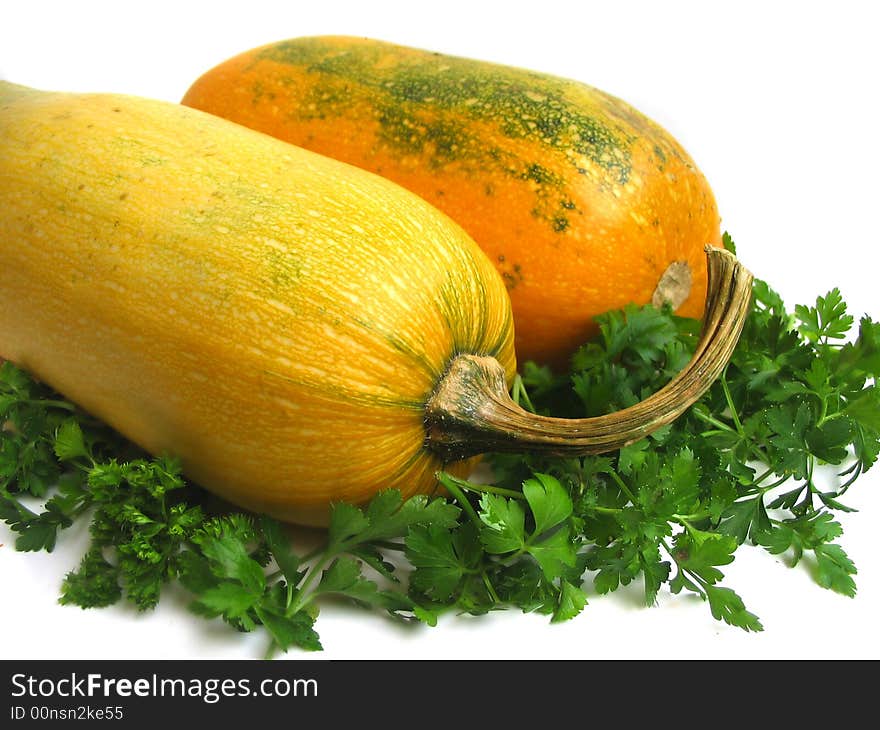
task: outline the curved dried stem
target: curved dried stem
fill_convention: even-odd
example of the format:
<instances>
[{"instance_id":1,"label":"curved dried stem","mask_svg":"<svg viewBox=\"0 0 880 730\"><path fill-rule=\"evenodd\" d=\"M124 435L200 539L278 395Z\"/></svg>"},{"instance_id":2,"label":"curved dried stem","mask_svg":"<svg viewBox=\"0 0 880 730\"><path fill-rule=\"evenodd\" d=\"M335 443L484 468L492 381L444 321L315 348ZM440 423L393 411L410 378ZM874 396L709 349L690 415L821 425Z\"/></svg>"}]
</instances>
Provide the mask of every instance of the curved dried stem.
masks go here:
<instances>
[{"instance_id":1,"label":"curved dried stem","mask_svg":"<svg viewBox=\"0 0 880 730\"><path fill-rule=\"evenodd\" d=\"M455 358L427 404L425 421L427 446L452 461L487 452L513 452L530 451L562 456L577 456L611 451L638 440L674 420L704 394L725 368L737 343L750 307L753 278L732 253L707 245L708 287L701 335L692 359L665 387L636 405L607 415L581 419L566 419L541 416L525 411L512 400L508 392L503 369L495 358L463 354Z\"/></svg>"}]
</instances>

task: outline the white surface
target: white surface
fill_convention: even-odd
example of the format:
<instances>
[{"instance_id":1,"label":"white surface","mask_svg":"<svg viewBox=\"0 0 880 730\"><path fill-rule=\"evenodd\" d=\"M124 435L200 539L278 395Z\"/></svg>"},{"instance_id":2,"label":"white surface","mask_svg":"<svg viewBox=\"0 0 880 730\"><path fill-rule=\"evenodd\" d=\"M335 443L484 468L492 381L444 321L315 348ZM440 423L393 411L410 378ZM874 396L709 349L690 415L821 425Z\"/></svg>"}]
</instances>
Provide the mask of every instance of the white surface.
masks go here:
<instances>
[{"instance_id":1,"label":"white surface","mask_svg":"<svg viewBox=\"0 0 880 730\"><path fill-rule=\"evenodd\" d=\"M783 294L788 304L807 302L839 285L854 314L880 315L876 278L880 241L875 216L880 195L877 72L880 62L871 2L787 3L502 2L248 2L54 3L31 0L4 4L0 36L0 77L41 88L125 92L177 101L195 77L230 55L273 40L315 34L353 34L545 71L590 83L629 101L677 135L709 179L744 263ZM846 501L862 511L840 516L846 533L840 541L859 568L859 595L851 600L817 587L805 567L790 570L758 548L740 548L725 580L763 620L766 632L750 635L714 621L703 602L661 594L659 608L641 608L639 587L607 597L593 596L581 617L552 627L544 617L508 612L477 618L447 616L438 628L401 628L381 616L342 607L327 607L316 624L327 650L314 658L528 658L815 657L880 658L876 618L880 609L880 558L874 526L880 519L880 466L855 485ZM184 599L168 594L157 611L143 616L124 608L85 611L56 604L61 578L79 562L85 534L63 534L54 555L15 553L6 526L0 526L0 623L4 628L0 658L229 658L262 656L264 641L188 615Z\"/></svg>"}]
</instances>

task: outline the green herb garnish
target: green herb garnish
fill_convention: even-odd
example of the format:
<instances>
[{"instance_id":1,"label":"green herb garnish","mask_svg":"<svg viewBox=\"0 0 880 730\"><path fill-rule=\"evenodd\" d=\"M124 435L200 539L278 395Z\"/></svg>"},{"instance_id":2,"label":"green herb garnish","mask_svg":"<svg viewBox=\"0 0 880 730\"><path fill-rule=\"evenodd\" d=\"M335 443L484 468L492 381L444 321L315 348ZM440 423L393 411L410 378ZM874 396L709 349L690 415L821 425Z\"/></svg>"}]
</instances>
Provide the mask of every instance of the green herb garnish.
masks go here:
<instances>
[{"instance_id":1,"label":"green herb garnish","mask_svg":"<svg viewBox=\"0 0 880 730\"><path fill-rule=\"evenodd\" d=\"M589 591L600 595L640 580L649 606L663 589L700 595L715 618L748 631L762 630L760 621L724 581L723 569L743 544L757 545L774 554L789 553L792 565L810 553L819 585L851 597L856 593L855 567L837 540L843 532L836 513L850 511L843 500L850 486L875 463L880 452L880 396L874 385L880 365L880 325L863 316L857 327L837 289L790 314L771 287L758 280L751 312L739 345L722 378L683 417L650 437L607 455L566 460L532 455L490 456L491 485L440 475L448 497L402 499L394 490L378 494L365 509L336 504L329 527L313 550L294 545L289 529L268 518L244 514L224 506L184 480L176 461L149 457L8 362L0 366L0 517L12 528L17 550L54 550L60 530L88 519L92 544L61 586L61 602L92 608L127 600L143 611L155 607L166 584L176 581L191 593L194 613L223 620L240 632L265 628L270 651L322 648L314 626L321 600L333 595L405 619L434 624L443 610L479 614L506 607L539 612L561 622L583 611ZM689 360L700 324L651 307L629 307L600 318L601 335L578 350L566 375L527 363L512 390L520 404L537 412L566 417L598 415L631 405L660 388Z\"/></svg>"}]
</instances>

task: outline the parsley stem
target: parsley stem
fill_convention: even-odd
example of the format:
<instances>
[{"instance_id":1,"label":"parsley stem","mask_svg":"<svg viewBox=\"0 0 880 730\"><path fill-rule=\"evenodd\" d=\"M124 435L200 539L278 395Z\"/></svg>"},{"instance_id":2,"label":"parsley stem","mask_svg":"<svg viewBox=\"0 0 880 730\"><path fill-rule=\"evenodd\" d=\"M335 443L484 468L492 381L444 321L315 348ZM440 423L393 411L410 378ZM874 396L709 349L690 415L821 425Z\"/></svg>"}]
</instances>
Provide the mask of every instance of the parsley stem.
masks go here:
<instances>
[{"instance_id":1,"label":"parsley stem","mask_svg":"<svg viewBox=\"0 0 880 730\"><path fill-rule=\"evenodd\" d=\"M484 569L481 573L483 582L486 587L488 593L495 604L502 603L494 588L485 570Z\"/></svg>"},{"instance_id":2,"label":"parsley stem","mask_svg":"<svg viewBox=\"0 0 880 730\"><path fill-rule=\"evenodd\" d=\"M517 374L514 379L511 391L512 398L517 405L525 405L526 408L533 413L536 411L535 407L529 396L522 379L521 375Z\"/></svg>"},{"instance_id":3,"label":"parsley stem","mask_svg":"<svg viewBox=\"0 0 880 730\"><path fill-rule=\"evenodd\" d=\"M737 432L740 436L744 436L744 432L742 424L740 421L737 409L734 405L731 392L726 378L727 368L726 366L719 379L725 398L729 410Z\"/></svg>"},{"instance_id":4,"label":"parsley stem","mask_svg":"<svg viewBox=\"0 0 880 730\"><path fill-rule=\"evenodd\" d=\"M303 609L313 597L313 592L306 592L309 587L314 581L316 576L322 572L324 567L332 556L329 552L325 552L323 556L312 565L298 587L295 599L291 603L288 599L287 610L287 615L290 616L294 615Z\"/></svg>"},{"instance_id":5,"label":"parsley stem","mask_svg":"<svg viewBox=\"0 0 880 730\"><path fill-rule=\"evenodd\" d=\"M77 410L76 406L64 400L38 399L19 400L18 403L23 404L41 406L58 408L73 412Z\"/></svg>"},{"instance_id":6,"label":"parsley stem","mask_svg":"<svg viewBox=\"0 0 880 730\"><path fill-rule=\"evenodd\" d=\"M449 478L442 478L446 475L441 475L441 481L446 489L451 492L453 496L477 527L481 527L482 523L479 517L470 502L461 490L456 480Z\"/></svg>"},{"instance_id":7,"label":"parsley stem","mask_svg":"<svg viewBox=\"0 0 880 730\"><path fill-rule=\"evenodd\" d=\"M784 475L770 484L759 488L759 490L762 494L767 492L781 485L790 480L791 477L788 475Z\"/></svg>"},{"instance_id":8,"label":"parsley stem","mask_svg":"<svg viewBox=\"0 0 880 730\"><path fill-rule=\"evenodd\" d=\"M848 415L841 410L836 411L828 415L828 404L827 399L824 399L822 403L822 408L820 416L816 424L816 428L820 427L828 421Z\"/></svg>"},{"instance_id":9,"label":"parsley stem","mask_svg":"<svg viewBox=\"0 0 880 730\"><path fill-rule=\"evenodd\" d=\"M625 511L621 508L606 507L604 506L597 505L589 507L589 511L590 511L602 514L619 514Z\"/></svg>"},{"instance_id":10,"label":"parsley stem","mask_svg":"<svg viewBox=\"0 0 880 730\"><path fill-rule=\"evenodd\" d=\"M755 495L763 495L781 485L792 479L789 475L784 475L778 479L767 485L761 487L760 482L773 473L773 469L769 469L763 474L754 480L752 484L740 491L738 499L744 497L749 497Z\"/></svg>"},{"instance_id":11,"label":"parsley stem","mask_svg":"<svg viewBox=\"0 0 880 730\"><path fill-rule=\"evenodd\" d=\"M698 573L691 569L685 567L677 554L670 547L668 543L665 539L661 538L660 543L668 554L674 561L679 571L683 575L687 575L693 582L691 590L696 590L704 598L706 598L706 588L707 584L704 578Z\"/></svg>"},{"instance_id":12,"label":"parsley stem","mask_svg":"<svg viewBox=\"0 0 880 730\"><path fill-rule=\"evenodd\" d=\"M637 500L626 484L619 475L616 470L612 468L613 469L609 469L609 474L624 494L635 506Z\"/></svg>"},{"instance_id":13,"label":"parsley stem","mask_svg":"<svg viewBox=\"0 0 880 730\"><path fill-rule=\"evenodd\" d=\"M694 409L691 411L698 419L715 426L723 432L732 433L739 435L741 435L736 429L710 415L705 413L699 409Z\"/></svg>"},{"instance_id":14,"label":"parsley stem","mask_svg":"<svg viewBox=\"0 0 880 730\"><path fill-rule=\"evenodd\" d=\"M762 474L754 479L753 483L756 487L767 478L774 473L773 468L767 468Z\"/></svg>"},{"instance_id":15,"label":"parsley stem","mask_svg":"<svg viewBox=\"0 0 880 730\"><path fill-rule=\"evenodd\" d=\"M756 456L759 461L766 464L770 461L760 448L752 441L746 439L741 423L740 424L734 410L732 412L740 430L738 430L710 415L703 412L699 409L692 409L692 413L699 419L705 422L715 426L723 432L734 434L741 439L745 440L750 451ZM714 432L704 432L704 435L710 435Z\"/></svg>"},{"instance_id":16,"label":"parsley stem","mask_svg":"<svg viewBox=\"0 0 880 730\"><path fill-rule=\"evenodd\" d=\"M711 429L699 432L699 436L703 438L717 435L725 433L729 430L723 429L715 428L717 429Z\"/></svg>"},{"instance_id":17,"label":"parsley stem","mask_svg":"<svg viewBox=\"0 0 880 730\"><path fill-rule=\"evenodd\" d=\"M700 512L687 514L686 515L676 514L671 515L671 519L677 522L690 531L696 529L689 523L696 521L705 519L711 516L709 510L705 510Z\"/></svg>"},{"instance_id":18,"label":"parsley stem","mask_svg":"<svg viewBox=\"0 0 880 730\"><path fill-rule=\"evenodd\" d=\"M817 491L813 480L815 460L811 455L807 460L807 467L806 484L810 498L810 505L812 509L812 496Z\"/></svg>"},{"instance_id":19,"label":"parsley stem","mask_svg":"<svg viewBox=\"0 0 880 730\"><path fill-rule=\"evenodd\" d=\"M828 408L828 398L821 398L821 409L819 417L817 423L816 428L821 427L825 421L827 416Z\"/></svg>"},{"instance_id":20,"label":"parsley stem","mask_svg":"<svg viewBox=\"0 0 880 730\"><path fill-rule=\"evenodd\" d=\"M470 482L460 483L464 489L480 493L486 493L499 495L520 500L525 500L525 495L521 492L491 485L474 484Z\"/></svg>"}]
</instances>

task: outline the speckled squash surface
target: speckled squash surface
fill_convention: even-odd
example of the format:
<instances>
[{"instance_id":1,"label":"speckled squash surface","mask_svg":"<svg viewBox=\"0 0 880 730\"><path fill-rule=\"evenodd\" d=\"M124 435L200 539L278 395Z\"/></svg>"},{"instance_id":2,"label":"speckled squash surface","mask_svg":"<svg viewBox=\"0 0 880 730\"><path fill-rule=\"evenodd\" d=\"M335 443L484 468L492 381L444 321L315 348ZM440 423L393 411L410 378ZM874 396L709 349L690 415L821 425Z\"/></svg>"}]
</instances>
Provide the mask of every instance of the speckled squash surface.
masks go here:
<instances>
[{"instance_id":1,"label":"speckled squash surface","mask_svg":"<svg viewBox=\"0 0 880 730\"><path fill-rule=\"evenodd\" d=\"M706 292L705 244L720 245L720 220L711 188L683 147L664 130L623 101L584 84L531 71L429 52L363 38L313 37L280 42L248 51L205 73L187 92L182 102L380 174L412 190L459 222L486 252L503 277L512 300L518 358L560 363L595 331L594 315L630 303L670 301L681 315L700 316Z\"/></svg>"},{"instance_id":2,"label":"speckled squash surface","mask_svg":"<svg viewBox=\"0 0 880 730\"><path fill-rule=\"evenodd\" d=\"M515 372L511 310L504 283L488 259L461 228L417 196L380 177L184 106L120 95L48 93L0 82L0 356L20 365L151 452L175 454L193 480L238 504L285 519L320 523L331 500L364 501L380 488L397 487L406 495L434 489L442 459L425 447L424 405L455 354L466 353L495 357L510 379ZM449 468L462 474L463 462Z\"/></svg>"}]
</instances>

